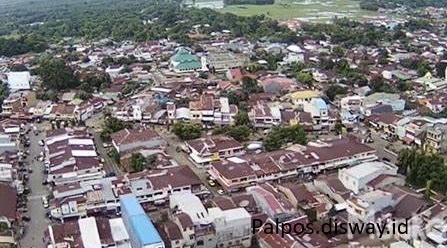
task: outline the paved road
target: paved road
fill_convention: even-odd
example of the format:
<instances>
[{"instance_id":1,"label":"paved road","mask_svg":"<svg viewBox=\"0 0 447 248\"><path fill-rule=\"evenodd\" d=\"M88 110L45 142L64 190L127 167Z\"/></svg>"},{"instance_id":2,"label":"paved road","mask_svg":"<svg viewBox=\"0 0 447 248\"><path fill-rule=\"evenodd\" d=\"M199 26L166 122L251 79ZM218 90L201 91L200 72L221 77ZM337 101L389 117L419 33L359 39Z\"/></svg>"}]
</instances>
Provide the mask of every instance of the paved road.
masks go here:
<instances>
[{"instance_id":1,"label":"paved road","mask_svg":"<svg viewBox=\"0 0 447 248\"><path fill-rule=\"evenodd\" d=\"M43 208L41 197L48 194L48 190L46 186L42 185L43 180L45 179L45 175L42 170L42 162L37 161L33 158L39 155L42 150L42 147L38 145L38 141L44 138L44 133L42 132L36 136L31 132L29 133L31 144L29 148L30 154L27 159L30 164L30 168L34 171L30 175L28 186L32 191L28 198L28 215L32 218L25 231L24 237L20 241L21 248L38 248L45 247L43 241L43 233L50 222L46 217L46 209ZM39 124L38 129L42 130L43 126Z\"/></svg>"},{"instance_id":2,"label":"paved road","mask_svg":"<svg viewBox=\"0 0 447 248\"><path fill-rule=\"evenodd\" d=\"M156 131L167 141L169 145L167 146L166 151L169 155L181 165L185 165L189 167L199 178L202 182L213 194L217 195L217 191L219 188L219 186L211 187L209 186L207 181L208 179L208 174L206 168L199 168L188 159L188 155L183 152L176 152L176 148L184 143L174 134L168 132L163 128L156 128Z\"/></svg>"},{"instance_id":3,"label":"paved road","mask_svg":"<svg viewBox=\"0 0 447 248\"><path fill-rule=\"evenodd\" d=\"M106 148L103 147L103 144L100 138L100 134L95 132L93 131L95 130L90 130L94 135L94 141L97 149L98 155L98 157L103 158L104 158L104 169L107 175L108 174L112 172L113 172L118 176L122 174L123 173L120 168L117 164L115 160L110 157L107 152Z\"/></svg>"},{"instance_id":4,"label":"paved road","mask_svg":"<svg viewBox=\"0 0 447 248\"><path fill-rule=\"evenodd\" d=\"M113 172L117 175L121 175L122 173L121 169L120 168L115 161L115 160L110 157L107 152L107 149L104 148L103 145L102 141L100 137L100 133L96 132L100 129L103 123L103 116L102 112L96 114L86 121L86 125L90 128L89 129L88 131L94 135L94 139L95 145L97 149L98 155L98 157L103 158L105 159L104 168L106 174Z\"/></svg>"},{"instance_id":5,"label":"paved road","mask_svg":"<svg viewBox=\"0 0 447 248\"><path fill-rule=\"evenodd\" d=\"M376 149L376 153L380 160L384 158L388 159L391 163L396 163L397 161L397 157L390 153L386 151L385 152L385 147L391 143L387 141L380 137L381 134L373 130L371 133L371 137L374 142L372 143L368 143L366 144ZM356 133L355 135L360 138L365 138L367 134Z\"/></svg>"}]
</instances>

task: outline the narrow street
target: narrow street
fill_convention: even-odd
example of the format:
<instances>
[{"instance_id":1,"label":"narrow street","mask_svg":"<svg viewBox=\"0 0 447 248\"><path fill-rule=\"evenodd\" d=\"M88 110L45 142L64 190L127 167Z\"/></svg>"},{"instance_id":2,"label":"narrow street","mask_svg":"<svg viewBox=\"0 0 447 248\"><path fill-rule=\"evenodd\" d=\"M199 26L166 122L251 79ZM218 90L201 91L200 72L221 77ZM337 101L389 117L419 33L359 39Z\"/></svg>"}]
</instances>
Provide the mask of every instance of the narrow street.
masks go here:
<instances>
[{"instance_id":1,"label":"narrow street","mask_svg":"<svg viewBox=\"0 0 447 248\"><path fill-rule=\"evenodd\" d=\"M211 187L208 183L208 174L206 168L199 168L188 159L188 155L182 151L178 152L176 148L184 144L184 142L179 139L175 134L169 132L163 128L156 128L156 131L168 142L168 146L166 148L166 152L175 160L181 165L185 165L189 167L199 178L208 189L215 195L217 195L217 191L220 187L218 185Z\"/></svg>"},{"instance_id":2,"label":"narrow street","mask_svg":"<svg viewBox=\"0 0 447 248\"><path fill-rule=\"evenodd\" d=\"M41 146L37 143L44 138L43 125L39 125L38 130L42 131L37 136L32 132L29 133L31 143L29 149L30 153L26 160L30 163L29 167L33 170L29 177L29 181L27 186L31 189L31 193L28 196L28 202L27 206L28 210L27 214L31 217L31 221L28 223L23 237L20 241L20 248L39 248L44 247L43 240L43 233L50 221L46 217L46 210L43 206L42 201L42 196L48 195L48 190L46 186L42 185L42 183L45 179L45 175L43 171L42 163L33 158L38 156L42 150Z\"/></svg>"},{"instance_id":3,"label":"narrow street","mask_svg":"<svg viewBox=\"0 0 447 248\"><path fill-rule=\"evenodd\" d=\"M94 140L96 148L98 153L98 157L104 159L104 169L107 175L111 174L109 173L114 173L118 176L122 174L122 172L115 160L109 156L106 148L104 148L103 144L100 137L100 134L95 132L95 131L91 129L89 130L94 136Z\"/></svg>"}]
</instances>

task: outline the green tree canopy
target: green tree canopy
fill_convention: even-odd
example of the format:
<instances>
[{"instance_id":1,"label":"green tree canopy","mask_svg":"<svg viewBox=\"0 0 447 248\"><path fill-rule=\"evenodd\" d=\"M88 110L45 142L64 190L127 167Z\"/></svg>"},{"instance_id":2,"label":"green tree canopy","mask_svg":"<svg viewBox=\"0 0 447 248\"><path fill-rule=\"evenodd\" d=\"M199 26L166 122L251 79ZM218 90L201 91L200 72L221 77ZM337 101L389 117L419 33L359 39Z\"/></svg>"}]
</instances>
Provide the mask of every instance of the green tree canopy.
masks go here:
<instances>
[{"instance_id":1,"label":"green tree canopy","mask_svg":"<svg viewBox=\"0 0 447 248\"><path fill-rule=\"evenodd\" d=\"M173 131L177 136L183 140L189 140L199 138L201 135L201 128L199 125L191 123L183 122L178 122L173 125Z\"/></svg>"},{"instance_id":2,"label":"green tree canopy","mask_svg":"<svg viewBox=\"0 0 447 248\"><path fill-rule=\"evenodd\" d=\"M417 187L426 187L429 181L429 186L434 190L440 192L438 193L446 194L447 190L447 182L445 179L447 176L447 168L444 159L438 155L427 152L421 149L404 149L399 153L397 165L398 165L400 173L406 175L407 182Z\"/></svg>"},{"instance_id":3,"label":"green tree canopy","mask_svg":"<svg viewBox=\"0 0 447 248\"><path fill-rule=\"evenodd\" d=\"M307 144L307 136L305 130L299 125L292 125L294 126L276 127L267 135L264 141L264 147L269 151L276 150L289 143L297 144L301 144L303 145Z\"/></svg>"},{"instance_id":4,"label":"green tree canopy","mask_svg":"<svg viewBox=\"0 0 447 248\"><path fill-rule=\"evenodd\" d=\"M55 58L49 57L41 60L39 64L38 74L41 76L43 83L44 87L48 89L58 91L62 90L73 89L79 86L80 82L74 73L72 69L65 64L65 61Z\"/></svg>"}]
</instances>

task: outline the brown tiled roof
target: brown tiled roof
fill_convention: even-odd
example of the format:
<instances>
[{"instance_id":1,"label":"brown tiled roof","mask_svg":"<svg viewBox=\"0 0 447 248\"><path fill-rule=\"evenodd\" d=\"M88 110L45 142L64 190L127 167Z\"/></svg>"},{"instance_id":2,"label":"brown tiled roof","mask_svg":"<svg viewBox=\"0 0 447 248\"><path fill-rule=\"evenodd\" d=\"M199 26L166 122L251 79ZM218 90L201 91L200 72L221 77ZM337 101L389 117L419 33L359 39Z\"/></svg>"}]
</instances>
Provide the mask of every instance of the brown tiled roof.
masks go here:
<instances>
[{"instance_id":1,"label":"brown tiled roof","mask_svg":"<svg viewBox=\"0 0 447 248\"><path fill-rule=\"evenodd\" d=\"M130 144L136 142L143 142L160 137L155 131L148 129L127 129L127 128L120 131L116 132L112 134L111 135L112 140L118 145Z\"/></svg>"},{"instance_id":2,"label":"brown tiled roof","mask_svg":"<svg viewBox=\"0 0 447 248\"><path fill-rule=\"evenodd\" d=\"M52 110L51 113L56 114L64 115L68 115L73 114L76 107L75 105L64 104L60 104L52 108Z\"/></svg>"},{"instance_id":3,"label":"brown tiled roof","mask_svg":"<svg viewBox=\"0 0 447 248\"><path fill-rule=\"evenodd\" d=\"M213 153L213 152L217 152L223 150L235 148L242 148L243 146L242 144L230 137L225 136L221 135L214 135L216 136L211 136L204 138L199 138L194 140L186 141L187 145L191 147L195 150L199 152L201 154L205 152L206 151Z\"/></svg>"},{"instance_id":4,"label":"brown tiled roof","mask_svg":"<svg viewBox=\"0 0 447 248\"><path fill-rule=\"evenodd\" d=\"M182 228L193 228L194 226L194 222L193 224L192 220L188 214L184 213L181 213L177 215L177 217L180 223Z\"/></svg>"},{"instance_id":5,"label":"brown tiled roof","mask_svg":"<svg viewBox=\"0 0 447 248\"><path fill-rule=\"evenodd\" d=\"M172 188L176 188L189 186L193 186L202 184L201 180L198 177L189 167L185 166L178 166L170 169L166 169L167 172L161 175L153 176L149 177L149 181L155 189L167 188L165 187L171 186Z\"/></svg>"},{"instance_id":6,"label":"brown tiled roof","mask_svg":"<svg viewBox=\"0 0 447 248\"><path fill-rule=\"evenodd\" d=\"M257 205L252 195L248 194L240 194L232 197L232 200L235 205L239 207L241 207L241 202L248 202L248 206L244 207L248 212L253 211L257 209Z\"/></svg>"},{"instance_id":7,"label":"brown tiled roof","mask_svg":"<svg viewBox=\"0 0 447 248\"><path fill-rule=\"evenodd\" d=\"M74 182L72 183L63 184L59 185L55 185L53 188L53 191L56 191L60 193L63 192L79 189L81 189L80 183L78 182Z\"/></svg>"},{"instance_id":8,"label":"brown tiled roof","mask_svg":"<svg viewBox=\"0 0 447 248\"><path fill-rule=\"evenodd\" d=\"M222 197L216 197L212 200L216 206L223 210L233 209L236 208L236 205L229 199Z\"/></svg>"},{"instance_id":9,"label":"brown tiled roof","mask_svg":"<svg viewBox=\"0 0 447 248\"><path fill-rule=\"evenodd\" d=\"M70 239L74 240L73 241L68 243L74 244L79 237L79 240L81 235L77 219L73 221L69 221L62 224L60 224L52 225L53 235L56 243L66 242ZM82 246L82 242L80 242L81 244L81 248ZM77 247L79 246L74 246Z\"/></svg>"},{"instance_id":10,"label":"brown tiled roof","mask_svg":"<svg viewBox=\"0 0 447 248\"><path fill-rule=\"evenodd\" d=\"M265 243L271 248L294 248L297 242L290 234L284 234L282 233L282 229L280 227L278 233L275 232L271 233L268 231L264 231L263 229L268 226L264 225L259 231L257 235L258 239ZM275 229L276 225L275 222L269 219L268 219L266 223L270 223Z\"/></svg>"},{"instance_id":11,"label":"brown tiled roof","mask_svg":"<svg viewBox=\"0 0 447 248\"><path fill-rule=\"evenodd\" d=\"M9 185L2 183L0 183L0 201L2 202L0 205L0 216L3 216L11 220L15 220L17 216L16 217L17 196L17 192L15 188L9 186Z\"/></svg>"},{"instance_id":12,"label":"brown tiled roof","mask_svg":"<svg viewBox=\"0 0 447 248\"><path fill-rule=\"evenodd\" d=\"M101 242L101 244L106 245L114 245L114 242L110 225L109 219L105 217L97 217L95 218L98 231Z\"/></svg>"},{"instance_id":13,"label":"brown tiled roof","mask_svg":"<svg viewBox=\"0 0 447 248\"><path fill-rule=\"evenodd\" d=\"M183 239L182 234L178 226L174 222L170 221L169 221L164 224L164 229L166 233L167 237L170 241L177 240Z\"/></svg>"},{"instance_id":14,"label":"brown tiled roof","mask_svg":"<svg viewBox=\"0 0 447 248\"><path fill-rule=\"evenodd\" d=\"M400 117L392 113L384 113L382 114L377 114L371 115L368 119L373 122L382 122L389 125L389 124L393 124L396 121L400 119Z\"/></svg>"},{"instance_id":15,"label":"brown tiled roof","mask_svg":"<svg viewBox=\"0 0 447 248\"><path fill-rule=\"evenodd\" d=\"M287 184L283 186L287 188L292 192L292 193L298 202L299 203L306 202L304 203L310 204L318 202L310 191L308 191L304 185L298 185L290 183Z\"/></svg>"},{"instance_id":16,"label":"brown tiled roof","mask_svg":"<svg viewBox=\"0 0 447 248\"><path fill-rule=\"evenodd\" d=\"M416 196L408 194L394 207L394 213L393 217L404 219L410 218L421 211L424 208L429 204L424 200L422 196Z\"/></svg>"}]
</instances>

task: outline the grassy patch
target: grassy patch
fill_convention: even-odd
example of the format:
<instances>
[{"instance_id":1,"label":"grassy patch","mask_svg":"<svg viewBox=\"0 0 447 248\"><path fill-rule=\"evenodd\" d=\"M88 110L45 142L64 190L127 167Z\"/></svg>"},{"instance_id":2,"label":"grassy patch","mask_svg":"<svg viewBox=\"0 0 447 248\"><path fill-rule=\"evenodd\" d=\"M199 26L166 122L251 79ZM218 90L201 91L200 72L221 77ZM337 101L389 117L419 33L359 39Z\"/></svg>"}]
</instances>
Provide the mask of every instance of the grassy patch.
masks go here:
<instances>
[{"instance_id":1,"label":"grassy patch","mask_svg":"<svg viewBox=\"0 0 447 248\"><path fill-rule=\"evenodd\" d=\"M260 15L262 14L273 19L283 19L298 18L307 21L326 21L331 19L335 16L342 17L346 17L356 19L361 19L376 15L376 12L361 10L357 1L349 0L332 0L328 1L322 0L278 0L274 5L237 5L227 6L219 11L228 12L243 16Z\"/></svg>"}]
</instances>

